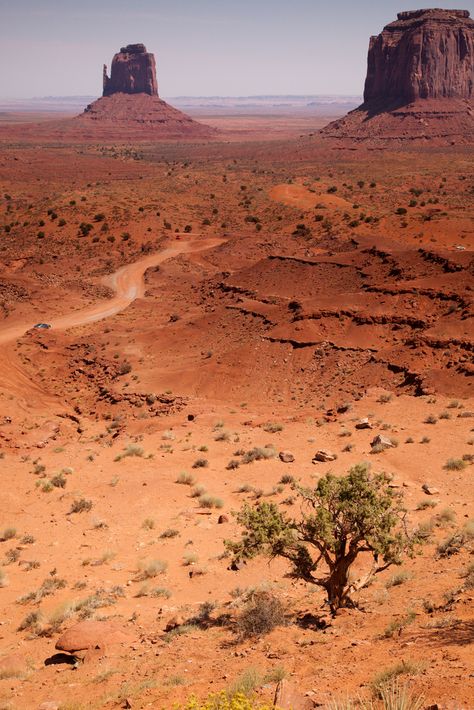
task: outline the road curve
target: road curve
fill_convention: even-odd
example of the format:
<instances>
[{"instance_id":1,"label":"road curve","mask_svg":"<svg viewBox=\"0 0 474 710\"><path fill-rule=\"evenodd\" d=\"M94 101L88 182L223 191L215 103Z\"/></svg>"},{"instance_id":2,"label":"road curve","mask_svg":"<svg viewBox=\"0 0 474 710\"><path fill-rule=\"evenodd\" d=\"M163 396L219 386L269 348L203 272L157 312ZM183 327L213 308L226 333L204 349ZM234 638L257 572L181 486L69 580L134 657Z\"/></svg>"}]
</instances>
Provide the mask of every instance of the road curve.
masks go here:
<instances>
[{"instance_id":1,"label":"road curve","mask_svg":"<svg viewBox=\"0 0 474 710\"><path fill-rule=\"evenodd\" d=\"M102 283L112 288L116 292L112 298L52 319L44 318L55 330L64 330L68 328L94 322L114 315L123 310L137 298L143 297L145 291L144 274L148 268L156 266L170 258L183 254L203 251L222 244L224 240L215 238L197 242L189 241L182 241L165 248L163 251L149 255L131 264L125 265L109 276L105 277ZM0 345L4 345L17 339L33 326L32 321L28 323L15 325L8 328L0 329Z\"/></svg>"},{"instance_id":2,"label":"road curve","mask_svg":"<svg viewBox=\"0 0 474 710\"><path fill-rule=\"evenodd\" d=\"M178 255L203 251L222 244L224 240L215 238L197 241L180 241L157 253L151 254L133 263L124 266L101 281L116 292L112 298L52 319L45 318L51 325L53 330L62 330L98 321L114 315L125 309L136 299L144 296L145 290L144 275L147 269ZM26 411L33 409L49 410L57 404L57 399L41 387L21 365L13 346L17 339L24 335L34 324L29 322L0 329L0 390L17 400L17 404Z\"/></svg>"}]
</instances>

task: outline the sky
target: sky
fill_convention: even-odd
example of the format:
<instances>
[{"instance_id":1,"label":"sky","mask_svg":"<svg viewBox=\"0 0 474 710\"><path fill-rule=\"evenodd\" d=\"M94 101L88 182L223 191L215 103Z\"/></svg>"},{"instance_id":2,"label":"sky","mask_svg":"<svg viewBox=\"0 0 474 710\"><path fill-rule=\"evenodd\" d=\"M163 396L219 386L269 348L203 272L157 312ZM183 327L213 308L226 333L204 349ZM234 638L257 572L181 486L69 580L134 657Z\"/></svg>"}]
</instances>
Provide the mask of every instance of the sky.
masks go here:
<instances>
[{"instance_id":1,"label":"sky","mask_svg":"<svg viewBox=\"0 0 474 710\"><path fill-rule=\"evenodd\" d=\"M416 9L419 5L401 0L195 0L0 0L0 40L3 56L0 78L0 98L25 98L49 96L99 96L102 90L102 64L110 65L113 54L126 44L142 42L155 54L160 96L222 96L331 94L336 95L362 95L369 36L380 32L384 25L394 20L398 11ZM443 0L442 7L468 9L474 16L474 0L458 0L452 3Z\"/></svg>"}]
</instances>

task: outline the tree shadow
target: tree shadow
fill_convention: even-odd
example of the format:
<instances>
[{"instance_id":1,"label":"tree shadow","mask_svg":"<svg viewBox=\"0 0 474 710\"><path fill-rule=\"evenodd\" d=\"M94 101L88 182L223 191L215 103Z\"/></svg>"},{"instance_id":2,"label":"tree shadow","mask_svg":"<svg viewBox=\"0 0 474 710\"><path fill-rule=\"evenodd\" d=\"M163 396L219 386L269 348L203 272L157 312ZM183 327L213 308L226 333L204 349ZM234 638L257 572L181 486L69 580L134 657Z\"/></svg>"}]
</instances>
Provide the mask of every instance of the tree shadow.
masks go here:
<instances>
[{"instance_id":1,"label":"tree shadow","mask_svg":"<svg viewBox=\"0 0 474 710\"><path fill-rule=\"evenodd\" d=\"M474 644L474 620L467 620L455 622L450 626L425 629L424 632L413 634L411 636L415 642L421 642L435 646L443 647L447 645L452 645L465 646Z\"/></svg>"}]
</instances>

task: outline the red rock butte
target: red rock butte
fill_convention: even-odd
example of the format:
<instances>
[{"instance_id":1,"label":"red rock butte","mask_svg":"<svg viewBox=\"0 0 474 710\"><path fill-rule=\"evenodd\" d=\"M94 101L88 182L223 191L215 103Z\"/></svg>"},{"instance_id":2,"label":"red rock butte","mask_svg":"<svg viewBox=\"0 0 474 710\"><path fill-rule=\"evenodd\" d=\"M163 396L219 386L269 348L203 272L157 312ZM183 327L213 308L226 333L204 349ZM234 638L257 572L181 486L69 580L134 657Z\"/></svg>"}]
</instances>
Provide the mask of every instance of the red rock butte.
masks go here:
<instances>
[{"instance_id":1,"label":"red rock butte","mask_svg":"<svg viewBox=\"0 0 474 710\"><path fill-rule=\"evenodd\" d=\"M154 54L148 52L143 44L129 44L113 56L110 78L105 64L103 70L103 96L87 106L77 120L99 132L111 130L123 134L130 130L149 133L152 138L185 137L205 137L213 135L214 129L195 121L187 115L171 106L159 97Z\"/></svg>"},{"instance_id":2,"label":"red rock butte","mask_svg":"<svg viewBox=\"0 0 474 710\"><path fill-rule=\"evenodd\" d=\"M364 94L364 103L357 109L324 129L323 136L359 139L381 138L390 139L447 138L454 142L474 140L474 21L467 10L422 9L398 13L397 20L387 25L379 36L370 37L367 72Z\"/></svg>"}]
</instances>

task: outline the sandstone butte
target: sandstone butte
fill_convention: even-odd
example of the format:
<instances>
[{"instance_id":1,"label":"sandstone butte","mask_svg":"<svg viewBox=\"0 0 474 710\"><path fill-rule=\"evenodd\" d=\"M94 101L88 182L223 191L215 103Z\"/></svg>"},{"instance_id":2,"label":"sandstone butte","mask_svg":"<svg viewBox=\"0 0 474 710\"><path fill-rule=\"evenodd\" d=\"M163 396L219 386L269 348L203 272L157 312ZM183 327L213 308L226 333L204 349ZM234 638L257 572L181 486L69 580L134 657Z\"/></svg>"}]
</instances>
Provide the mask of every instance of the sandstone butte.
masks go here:
<instances>
[{"instance_id":1,"label":"sandstone butte","mask_svg":"<svg viewBox=\"0 0 474 710\"><path fill-rule=\"evenodd\" d=\"M397 20L387 25L379 35L370 38L363 104L343 118L332 123L323 130L323 136L358 139L382 138L387 139L447 139L452 142L471 142L474 138L474 21L467 10L422 9L398 13Z\"/></svg>"},{"instance_id":2,"label":"sandstone butte","mask_svg":"<svg viewBox=\"0 0 474 710\"><path fill-rule=\"evenodd\" d=\"M110 78L107 73L107 66L103 67L103 96L87 106L83 113L75 120L97 130L141 129L150 133L150 137L206 137L214 134L214 129L195 121L191 117L171 106L159 97L154 54L148 52L143 44L129 44L113 56Z\"/></svg>"}]
</instances>

